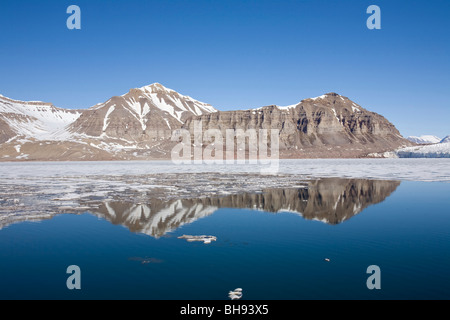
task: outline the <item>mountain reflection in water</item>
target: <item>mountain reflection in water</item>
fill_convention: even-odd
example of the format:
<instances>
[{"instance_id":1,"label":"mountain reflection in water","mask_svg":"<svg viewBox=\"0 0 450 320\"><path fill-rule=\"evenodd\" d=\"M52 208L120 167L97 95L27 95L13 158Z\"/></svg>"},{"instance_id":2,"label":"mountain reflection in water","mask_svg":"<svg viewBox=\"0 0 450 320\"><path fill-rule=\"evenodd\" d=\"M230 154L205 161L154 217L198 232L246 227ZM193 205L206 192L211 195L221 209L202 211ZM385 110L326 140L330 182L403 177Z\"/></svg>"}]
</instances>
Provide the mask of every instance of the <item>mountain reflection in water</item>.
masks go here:
<instances>
[{"instance_id":1,"label":"mountain reflection in water","mask_svg":"<svg viewBox=\"0 0 450 320\"><path fill-rule=\"evenodd\" d=\"M88 210L92 214L105 219L116 225L123 225L133 232L146 234L157 238L180 227L212 214L220 208L242 208L260 210L276 213L281 212L291 212L299 215L308 220L316 220L333 225L341 223L361 212L370 205L382 202L400 185L400 181L330 178L308 181L304 188L278 188L264 189L262 193L244 193L218 197L169 200L149 199L148 203L131 203L112 201L107 201L99 203L97 208Z\"/></svg>"}]
</instances>

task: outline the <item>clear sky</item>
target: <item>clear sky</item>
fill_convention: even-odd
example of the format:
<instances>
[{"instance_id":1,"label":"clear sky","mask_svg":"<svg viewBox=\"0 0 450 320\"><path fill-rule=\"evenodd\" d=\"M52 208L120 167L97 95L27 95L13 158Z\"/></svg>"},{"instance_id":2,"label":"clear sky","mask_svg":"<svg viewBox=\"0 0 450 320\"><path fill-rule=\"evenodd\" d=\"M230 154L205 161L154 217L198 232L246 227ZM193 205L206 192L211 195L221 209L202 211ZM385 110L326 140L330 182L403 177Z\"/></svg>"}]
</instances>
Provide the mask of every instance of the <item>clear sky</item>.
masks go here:
<instances>
[{"instance_id":1,"label":"clear sky","mask_svg":"<svg viewBox=\"0 0 450 320\"><path fill-rule=\"evenodd\" d=\"M11 1L0 0L0 94L17 100L42 100L64 108L86 108L134 88L158 82L181 93L211 104L219 110L228 110L257 107L271 104L288 105L329 92L335 92L348 97L369 110L379 113L395 124L403 136L431 134L443 137L450 133L450 0L417 1L389 0L183 0L101 1L97 0ZM66 8L73 3L81 8L81 30L68 30ZM369 30L366 25L368 5L377 4L381 10L381 30Z\"/></svg>"}]
</instances>

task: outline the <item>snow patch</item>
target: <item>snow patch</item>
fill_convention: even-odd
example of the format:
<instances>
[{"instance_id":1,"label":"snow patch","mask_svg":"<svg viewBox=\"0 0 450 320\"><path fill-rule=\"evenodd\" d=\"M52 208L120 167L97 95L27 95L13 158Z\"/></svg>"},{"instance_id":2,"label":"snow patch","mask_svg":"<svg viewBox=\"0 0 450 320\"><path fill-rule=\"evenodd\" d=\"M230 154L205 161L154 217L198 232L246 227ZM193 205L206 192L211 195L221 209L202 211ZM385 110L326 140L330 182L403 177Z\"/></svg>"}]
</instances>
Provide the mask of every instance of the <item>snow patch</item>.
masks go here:
<instances>
[{"instance_id":1,"label":"snow patch","mask_svg":"<svg viewBox=\"0 0 450 320\"><path fill-rule=\"evenodd\" d=\"M323 99L327 97L327 95L322 95L317 97L311 98L310 99L315 101L315 100L319 99Z\"/></svg>"},{"instance_id":2,"label":"snow patch","mask_svg":"<svg viewBox=\"0 0 450 320\"><path fill-rule=\"evenodd\" d=\"M0 113L9 114L3 118L17 135L34 138L38 140L61 140L61 131L64 131L66 127L77 119L81 114L80 112L61 109L57 108L50 104L42 102L25 102L5 98L0 101Z\"/></svg>"},{"instance_id":3,"label":"snow patch","mask_svg":"<svg viewBox=\"0 0 450 320\"><path fill-rule=\"evenodd\" d=\"M296 107L299 103L295 104L286 106L276 106L281 110L288 110Z\"/></svg>"},{"instance_id":4,"label":"snow patch","mask_svg":"<svg viewBox=\"0 0 450 320\"><path fill-rule=\"evenodd\" d=\"M109 118L110 114L114 111L115 107L114 105L110 107L107 112L104 118L103 128L102 131L105 132L109 124Z\"/></svg>"},{"instance_id":5,"label":"snow patch","mask_svg":"<svg viewBox=\"0 0 450 320\"><path fill-rule=\"evenodd\" d=\"M352 112L357 112L362 111L358 108L360 107L354 103L353 102L351 108L352 106Z\"/></svg>"},{"instance_id":6,"label":"snow patch","mask_svg":"<svg viewBox=\"0 0 450 320\"><path fill-rule=\"evenodd\" d=\"M336 119L338 120L339 123L340 121L340 120L337 116L337 115L336 111L333 107L332 110Z\"/></svg>"}]
</instances>

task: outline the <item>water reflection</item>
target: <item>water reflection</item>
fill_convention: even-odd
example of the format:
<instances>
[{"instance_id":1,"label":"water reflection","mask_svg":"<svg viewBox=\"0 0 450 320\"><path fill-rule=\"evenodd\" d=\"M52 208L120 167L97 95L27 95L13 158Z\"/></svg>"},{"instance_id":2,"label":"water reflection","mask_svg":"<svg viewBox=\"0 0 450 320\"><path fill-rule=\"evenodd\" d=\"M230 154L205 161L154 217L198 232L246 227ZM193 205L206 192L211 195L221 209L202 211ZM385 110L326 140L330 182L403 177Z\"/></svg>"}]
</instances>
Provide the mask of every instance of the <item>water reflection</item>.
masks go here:
<instances>
[{"instance_id":1,"label":"water reflection","mask_svg":"<svg viewBox=\"0 0 450 320\"><path fill-rule=\"evenodd\" d=\"M111 201L101 202L96 209L89 210L90 212L115 224L124 226L133 232L144 233L153 237L159 237L182 226L212 214L220 208L244 208L260 210L276 213L281 212L291 212L299 215L308 220L317 220L328 224L335 225L347 220L361 212L370 205L382 202L400 185L399 181L327 178L308 182L305 187L297 188L274 188L266 189L261 193L244 193L212 198L181 199L166 201L158 199L151 199L146 203L131 203Z\"/></svg>"}]
</instances>

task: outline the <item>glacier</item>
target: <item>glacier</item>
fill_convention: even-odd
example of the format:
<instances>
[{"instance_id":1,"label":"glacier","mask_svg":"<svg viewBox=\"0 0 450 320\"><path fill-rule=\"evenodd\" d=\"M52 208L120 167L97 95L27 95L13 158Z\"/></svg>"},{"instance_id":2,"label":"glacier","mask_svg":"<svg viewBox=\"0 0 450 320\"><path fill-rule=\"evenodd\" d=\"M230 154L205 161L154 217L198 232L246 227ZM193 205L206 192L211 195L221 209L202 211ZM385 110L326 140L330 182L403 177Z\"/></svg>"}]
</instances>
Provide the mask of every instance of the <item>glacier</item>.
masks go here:
<instances>
[{"instance_id":1,"label":"glacier","mask_svg":"<svg viewBox=\"0 0 450 320\"><path fill-rule=\"evenodd\" d=\"M450 158L450 142L446 142L442 143L439 143L421 146L408 147L400 149L395 152L398 157L403 158Z\"/></svg>"}]
</instances>

